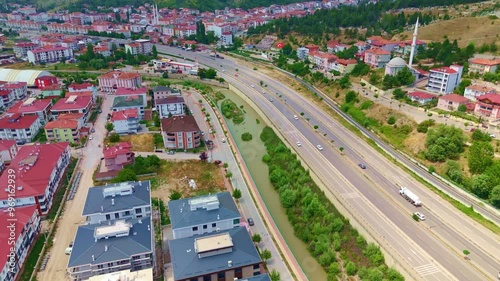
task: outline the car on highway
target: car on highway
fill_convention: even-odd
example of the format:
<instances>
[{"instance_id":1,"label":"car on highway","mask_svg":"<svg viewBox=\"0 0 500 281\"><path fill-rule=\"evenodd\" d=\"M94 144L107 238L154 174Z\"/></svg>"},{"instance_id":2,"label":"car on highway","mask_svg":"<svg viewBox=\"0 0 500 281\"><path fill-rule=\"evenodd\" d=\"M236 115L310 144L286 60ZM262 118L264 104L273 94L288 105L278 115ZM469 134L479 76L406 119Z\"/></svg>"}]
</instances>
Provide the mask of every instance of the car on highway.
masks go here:
<instances>
[{"instance_id":1,"label":"car on highway","mask_svg":"<svg viewBox=\"0 0 500 281\"><path fill-rule=\"evenodd\" d=\"M362 169L366 169L366 165L362 163L358 164L358 166Z\"/></svg>"},{"instance_id":2,"label":"car on highway","mask_svg":"<svg viewBox=\"0 0 500 281\"><path fill-rule=\"evenodd\" d=\"M89 140L93 140L93 135L90 135L89 138Z\"/></svg>"},{"instance_id":3,"label":"car on highway","mask_svg":"<svg viewBox=\"0 0 500 281\"><path fill-rule=\"evenodd\" d=\"M247 220L249 225L252 226L254 225L254 220L252 218L248 218Z\"/></svg>"},{"instance_id":4,"label":"car on highway","mask_svg":"<svg viewBox=\"0 0 500 281\"><path fill-rule=\"evenodd\" d=\"M222 143L226 143L226 139L224 137L222 140Z\"/></svg>"},{"instance_id":5,"label":"car on highway","mask_svg":"<svg viewBox=\"0 0 500 281\"><path fill-rule=\"evenodd\" d=\"M275 101L271 98L270 101L271 102Z\"/></svg>"},{"instance_id":6,"label":"car on highway","mask_svg":"<svg viewBox=\"0 0 500 281\"><path fill-rule=\"evenodd\" d=\"M318 150L322 151L323 149L324 148L320 145L318 145L316 146Z\"/></svg>"},{"instance_id":7,"label":"car on highway","mask_svg":"<svg viewBox=\"0 0 500 281\"><path fill-rule=\"evenodd\" d=\"M420 221L424 221L426 219L425 215L419 212L415 212L414 214Z\"/></svg>"},{"instance_id":8,"label":"car on highway","mask_svg":"<svg viewBox=\"0 0 500 281\"><path fill-rule=\"evenodd\" d=\"M294 119L297 120L299 119L297 115L294 115Z\"/></svg>"},{"instance_id":9,"label":"car on highway","mask_svg":"<svg viewBox=\"0 0 500 281\"><path fill-rule=\"evenodd\" d=\"M297 141L296 144L299 148L300 147L302 146L301 142Z\"/></svg>"},{"instance_id":10,"label":"car on highway","mask_svg":"<svg viewBox=\"0 0 500 281\"><path fill-rule=\"evenodd\" d=\"M256 87L252 84L251 87L254 88Z\"/></svg>"}]
</instances>

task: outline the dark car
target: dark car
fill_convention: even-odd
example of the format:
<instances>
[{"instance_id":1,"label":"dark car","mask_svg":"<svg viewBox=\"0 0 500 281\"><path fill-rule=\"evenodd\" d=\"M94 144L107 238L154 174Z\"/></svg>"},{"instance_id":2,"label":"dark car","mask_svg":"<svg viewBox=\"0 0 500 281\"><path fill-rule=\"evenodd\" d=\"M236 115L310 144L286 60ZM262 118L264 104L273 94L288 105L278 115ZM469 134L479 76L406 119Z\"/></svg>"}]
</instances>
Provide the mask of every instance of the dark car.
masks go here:
<instances>
[{"instance_id":1,"label":"dark car","mask_svg":"<svg viewBox=\"0 0 500 281\"><path fill-rule=\"evenodd\" d=\"M247 220L249 225L252 226L254 225L254 220L252 218L248 218Z\"/></svg>"},{"instance_id":2,"label":"dark car","mask_svg":"<svg viewBox=\"0 0 500 281\"><path fill-rule=\"evenodd\" d=\"M366 169L366 165L361 163L357 165L362 169Z\"/></svg>"}]
</instances>

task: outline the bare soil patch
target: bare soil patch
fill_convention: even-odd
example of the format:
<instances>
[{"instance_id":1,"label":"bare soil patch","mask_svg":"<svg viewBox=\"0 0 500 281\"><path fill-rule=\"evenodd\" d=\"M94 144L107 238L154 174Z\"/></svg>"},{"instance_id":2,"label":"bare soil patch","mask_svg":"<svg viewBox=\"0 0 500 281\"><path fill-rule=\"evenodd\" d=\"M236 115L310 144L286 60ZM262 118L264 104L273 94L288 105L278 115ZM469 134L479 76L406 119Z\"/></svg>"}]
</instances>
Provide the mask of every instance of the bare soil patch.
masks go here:
<instances>
[{"instance_id":1,"label":"bare soil patch","mask_svg":"<svg viewBox=\"0 0 500 281\"><path fill-rule=\"evenodd\" d=\"M124 135L120 136L120 142L130 142L132 145L132 149L133 151L144 152L153 152L154 149L153 134L139 134L135 135ZM114 143L110 143L107 139L105 144L110 145L114 145Z\"/></svg>"}]
</instances>

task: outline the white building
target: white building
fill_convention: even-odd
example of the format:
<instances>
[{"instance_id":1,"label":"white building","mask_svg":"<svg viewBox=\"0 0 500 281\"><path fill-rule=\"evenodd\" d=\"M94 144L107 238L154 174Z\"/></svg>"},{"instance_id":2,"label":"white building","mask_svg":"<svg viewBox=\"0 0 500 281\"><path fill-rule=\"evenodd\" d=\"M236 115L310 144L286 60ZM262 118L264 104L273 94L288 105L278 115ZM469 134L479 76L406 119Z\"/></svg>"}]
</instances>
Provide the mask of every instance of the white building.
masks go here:
<instances>
[{"instance_id":1,"label":"white building","mask_svg":"<svg viewBox=\"0 0 500 281\"><path fill-rule=\"evenodd\" d=\"M232 37L233 39L233 37L231 32L223 32L221 38L220 36L220 41L222 45L226 46L228 45L232 45L233 43Z\"/></svg>"},{"instance_id":2,"label":"white building","mask_svg":"<svg viewBox=\"0 0 500 281\"><path fill-rule=\"evenodd\" d=\"M23 116L20 114L14 114L0 119L0 139L5 140L15 140L17 143L22 144L29 142L33 140L40 130L40 123L37 116L33 115L29 115Z\"/></svg>"},{"instance_id":3,"label":"white building","mask_svg":"<svg viewBox=\"0 0 500 281\"><path fill-rule=\"evenodd\" d=\"M111 122L113 123L113 127L115 132L119 134L124 134L137 133L139 129L139 114L137 108L128 109L119 111L112 112Z\"/></svg>"},{"instance_id":4,"label":"white building","mask_svg":"<svg viewBox=\"0 0 500 281\"><path fill-rule=\"evenodd\" d=\"M45 63L58 62L64 59L69 59L73 58L73 51L71 48L63 47L44 47L42 48L38 48L27 52L28 60L31 63L36 64Z\"/></svg>"},{"instance_id":5,"label":"white building","mask_svg":"<svg viewBox=\"0 0 500 281\"><path fill-rule=\"evenodd\" d=\"M452 65L449 67L443 67L432 69L430 70L428 84L427 82L426 90L434 92L441 94L448 94L453 92L453 90L457 87L460 82L462 74L463 67L458 65Z\"/></svg>"},{"instance_id":6,"label":"white building","mask_svg":"<svg viewBox=\"0 0 500 281\"><path fill-rule=\"evenodd\" d=\"M308 57L309 51L309 49L304 47L301 47L297 49L297 57L302 60Z\"/></svg>"},{"instance_id":7,"label":"white building","mask_svg":"<svg viewBox=\"0 0 500 281\"><path fill-rule=\"evenodd\" d=\"M466 87L464 93L464 97L468 98L469 100L476 101L476 97L482 96L486 94L496 94L496 89L485 85L480 86L482 85L473 84L473 85Z\"/></svg>"},{"instance_id":8,"label":"white building","mask_svg":"<svg viewBox=\"0 0 500 281\"><path fill-rule=\"evenodd\" d=\"M169 97L157 99L155 101L157 112L160 118L167 118L171 116L180 116L185 114L185 101L183 97L181 96L169 96Z\"/></svg>"},{"instance_id":9,"label":"white building","mask_svg":"<svg viewBox=\"0 0 500 281\"><path fill-rule=\"evenodd\" d=\"M144 39L139 39L132 42L134 43L125 44L125 50L128 54L129 51L132 55L136 55L140 54L145 55L149 55L152 53L152 49L153 45L150 40Z\"/></svg>"},{"instance_id":10,"label":"white building","mask_svg":"<svg viewBox=\"0 0 500 281\"><path fill-rule=\"evenodd\" d=\"M229 192L223 192L212 195L176 200L170 200L168 204L172 226L173 238L176 239L226 230L231 229L240 225L241 216Z\"/></svg>"}]
</instances>

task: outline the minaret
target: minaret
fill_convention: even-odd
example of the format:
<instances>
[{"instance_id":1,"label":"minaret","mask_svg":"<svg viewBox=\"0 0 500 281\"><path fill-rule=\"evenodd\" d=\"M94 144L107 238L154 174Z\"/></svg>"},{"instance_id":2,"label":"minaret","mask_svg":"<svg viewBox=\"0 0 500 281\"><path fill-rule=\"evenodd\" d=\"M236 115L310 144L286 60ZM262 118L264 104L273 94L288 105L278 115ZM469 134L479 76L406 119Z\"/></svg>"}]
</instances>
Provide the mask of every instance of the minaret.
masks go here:
<instances>
[{"instance_id":1,"label":"minaret","mask_svg":"<svg viewBox=\"0 0 500 281\"><path fill-rule=\"evenodd\" d=\"M408 67L410 68L408 69L412 69L413 57L414 59L415 52L416 42L418 30L419 19L417 16L417 18L413 35L413 39L412 42L410 55Z\"/></svg>"}]
</instances>

